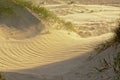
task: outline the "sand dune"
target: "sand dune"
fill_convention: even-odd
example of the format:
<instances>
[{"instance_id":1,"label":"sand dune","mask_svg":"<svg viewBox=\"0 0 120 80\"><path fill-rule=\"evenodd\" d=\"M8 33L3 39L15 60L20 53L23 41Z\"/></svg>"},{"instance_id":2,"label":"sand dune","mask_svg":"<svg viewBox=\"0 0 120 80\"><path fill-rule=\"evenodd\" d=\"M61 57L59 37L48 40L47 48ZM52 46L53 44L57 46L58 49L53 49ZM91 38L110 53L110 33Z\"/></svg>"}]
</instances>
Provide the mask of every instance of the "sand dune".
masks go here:
<instances>
[{"instance_id":1,"label":"sand dune","mask_svg":"<svg viewBox=\"0 0 120 80\"><path fill-rule=\"evenodd\" d=\"M120 8L118 7L109 6L101 5L81 5L77 4L71 5L62 4L58 4L56 5L47 5L46 7L50 9L50 10L55 12L59 17L67 21L69 21L73 23L73 24L77 26L75 28L77 32L81 37L85 37L98 36L102 34L104 34L110 32L114 29L116 28L116 21L119 17L120 12ZM100 30L102 29L104 28L104 30Z\"/></svg>"},{"instance_id":2,"label":"sand dune","mask_svg":"<svg viewBox=\"0 0 120 80\"><path fill-rule=\"evenodd\" d=\"M0 46L1 46L0 50L1 54L0 61L0 67L1 71L14 72L24 74L24 73L29 75L30 77L29 73L34 76L34 75L39 76L39 79L44 77L40 77L41 75L45 75L45 77L49 78L54 76L58 76L69 72L73 69L79 65L77 64L83 64L83 62L82 61L85 60L91 55L86 53L90 52L97 44L98 44L102 41L107 40L112 37L113 34L108 34L97 37L87 38L89 39L80 38L76 33L67 34L71 32L63 31L55 31L57 30L53 31L49 34L37 36L35 38L23 40L12 40L6 41L8 40L0 41L2 42ZM65 63L64 62L59 64L59 61L60 62L74 58L82 56L83 55L89 55L84 58L84 56L81 60L81 61L77 60L70 60L73 62ZM25 77L21 76L21 78L19 77L17 77L14 79L14 76L9 77L7 79L14 80L16 79L18 80L20 79L22 78L23 80L30 79L30 78L25 78L27 75ZM58 63L52 66L44 67L44 65L52 64L53 63ZM38 67L37 69L34 70L35 67ZM41 68L43 65L43 69ZM39 68L39 65L41 67ZM7 73L8 75L9 75L9 73ZM13 74L10 73L10 74L11 75ZM63 64L63 68L62 66ZM13 79L11 78L13 77ZM19 70L21 71L18 71ZM35 78L32 78L33 79ZM36 79L37 77L35 79Z\"/></svg>"},{"instance_id":3,"label":"sand dune","mask_svg":"<svg viewBox=\"0 0 120 80\"><path fill-rule=\"evenodd\" d=\"M111 80L113 79L114 73L112 69L113 68L108 67L107 69L102 72L99 72L95 70L95 67L99 68L104 67L103 62L102 64L102 60L104 60L104 59L109 63L111 64L112 60L113 60L114 52L116 52L116 49L114 47L110 47L112 48L109 48L105 51L95 57L91 60L87 60L90 54L97 53L93 51L91 52L89 52L84 55L78 56L78 57L67 60L60 62L55 63L46 65L44 66L39 66L31 69L27 69L13 72L10 72L6 73L6 76L7 80L22 80L20 79L25 80L45 80L43 79L48 80L62 80L60 79L65 80L80 80L78 79L84 80L88 80L86 79L93 80L109 80L107 79Z\"/></svg>"},{"instance_id":4,"label":"sand dune","mask_svg":"<svg viewBox=\"0 0 120 80\"><path fill-rule=\"evenodd\" d=\"M5 73L6 80L89 80L108 80L108 78L111 80L111 73L113 76L111 69L106 70L103 74L97 73L94 69L94 67L98 67L102 65L99 62L100 58L101 59L107 58L108 61L107 55L113 56L113 52L117 50L113 47L109 48L105 51L100 54L96 57L91 60L87 60L91 55L92 57L98 53L94 49L97 45L108 40L112 38L114 34L113 35L112 31L115 27L116 23L113 22L117 19L120 12L120 8L116 7L107 6L93 5L76 5L78 4L68 6L62 1L56 2L55 0L51 0L55 3L61 3L63 4L49 5L45 5L45 8L46 7L53 11L60 17L67 21L71 21L74 25L80 25L75 27L78 29L77 33L70 31L65 30L61 30L49 29L48 33L43 30L45 27L41 20L33 13L27 9L22 7L22 8L17 7L15 11L18 15L6 18L0 18L0 71ZM84 35L79 34L79 31L79 29L81 33L82 31ZM95 26L91 26L95 24L98 24ZM86 32L90 33L91 35L87 34ZM101 23L105 23L107 26L103 24ZM113 26L108 26L111 25L112 24ZM87 36L87 38L83 37ZM107 76L103 75L107 74ZM107 22L109 22L109 25L108 24ZM38 4L37 0L36 1ZM98 25L101 24L103 25Z\"/></svg>"},{"instance_id":5,"label":"sand dune","mask_svg":"<svg viewBox=\"0 0 120 80\"><path fill-rule=\"evenodd\" d=\"M72 1L75 3L82 4L93 4L91 5L98 4L120 4L120 1L118 0L88 0L90 1L86 0L57 0L58 1L54 0L49 0L51 1L47 0L36 0L34 1L33 2L33 3L38 4L42 2L46 2L48 4L63 4L70 3ZM33 1L31 0L26 0L29 1Z\"/></svg>"},{"instance_id":6,"label":"sand dune","mask_svg":"<svg viewBox=\"0 0 120 80\"><path fill-rule=\"evenodd\" d=\"M1 54L0 61L1 65L0 67L1 71L2 69L6 71L9 70L22 69L31 68L39 65L44 65L49 63L53 63L59 61L65 60L66 59L73 58L77 56L82 55L81 53L83 53L87 51L92 48L96 45L96 41L98 43L100 40L101 42L101 37L95 38L97 40L95 41L90 40L93 38L87 39L90 41L88 41L85 39L81 39L77 34L68 34L68 32L64 31L52 31L50 34L42 35L36 37L32 39L20 40L7 40L2 41L1 39L1 46L0 50ZM92 44L91 43L94 45L88 45L88 44ZM109 38L108 36L105 38ZM94 42L94 44L93 43L91 42ZM74 37L72 36L74 35ZM84 47L81 47L82 46ZM81 49L82 48L84 49Z\"/></svg>"}]
</instances>

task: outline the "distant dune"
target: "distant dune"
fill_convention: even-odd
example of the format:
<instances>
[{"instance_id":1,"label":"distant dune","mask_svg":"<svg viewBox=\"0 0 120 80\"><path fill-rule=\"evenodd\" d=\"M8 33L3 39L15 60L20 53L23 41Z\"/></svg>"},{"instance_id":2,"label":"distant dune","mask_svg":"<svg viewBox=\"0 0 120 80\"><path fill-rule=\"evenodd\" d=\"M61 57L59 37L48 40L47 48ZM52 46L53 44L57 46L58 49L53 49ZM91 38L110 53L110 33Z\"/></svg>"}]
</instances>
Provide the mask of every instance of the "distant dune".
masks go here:
<instances>
[{"instance_id":1,"label":"distant dune","mask_svg":"<svg viewBox=\"0 0 120 80\"><path fill-rule=\"evenodd\" d=\"M65 21L69 21L75 25L76 26L75 29L78 34L82 37L85 37L98 36L102 34L103 34L113 31L113 29L115 29L117 25L117 19L119 18L120 12L120 8L118 7L111 6L99 5L81 5L77 4L71 5L62 4L59 4L55 5L46 5L45 7L49 8L52 11L57 14L57 16L65 20ZM102 30L103 29L105 30Z\"/></svg>"},{"instance_id":2,"label":"distant dune","mask_svg":"<svg viewBox=\"0 0 120 80\"><path fill-rule=\"evenodd\" d=\"M81 4L120 4L120 0L74 0L75 2L79 2ZM71 0L67 0L69 1Z\"/></svg>"},{"instance_id":3,"label":"distant dune","mask_svg":"<svg viewBox=\"0 0 120 80\"><path fill-rule=\"evenodd\" d=\"M45 1L47 4L57 4L70 3L72 1L75 3L84 4L120 4L120 0L36 0L34 1L33 2L38 4ZM33 0L26 0L28 1L32 1Z\"/></svg>"}]
</instances>

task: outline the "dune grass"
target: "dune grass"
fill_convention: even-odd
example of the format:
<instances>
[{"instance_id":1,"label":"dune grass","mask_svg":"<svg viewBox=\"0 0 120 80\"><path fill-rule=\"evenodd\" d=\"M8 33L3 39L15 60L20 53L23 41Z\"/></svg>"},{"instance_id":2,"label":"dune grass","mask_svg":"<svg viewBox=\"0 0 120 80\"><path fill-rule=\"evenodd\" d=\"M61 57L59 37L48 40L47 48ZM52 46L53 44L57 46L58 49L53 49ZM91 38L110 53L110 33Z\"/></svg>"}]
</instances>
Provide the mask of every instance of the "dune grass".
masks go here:
<instances>
[{"instance_id":1,"label":"dune grass","mask_svg":"<svg viewBox=\"0 0 120 80\"><path fill-rule=\"evenodd\" d=\"M51 26L55 26L53 27L57 29L59 28L60 29L64 29L72 31L76 32L75 31L77 30L73 29L76 27L70 22L67 22L63 20L58 17L57 16L57 15L53 13L53 12L49 10L44 7L40 6L38 6L29 1L23 0L0 0L0 18L3 17L4 19L4 15L6 18L6 16L17 15L15 13L15 9L16 5L18 7L24 7L30 10L32 10L30 11L38 15L41 19L41 20L45 22L45 25Z\"/></svg>"},{"instance_id":2,"label":"dune grass","mask_svg":"<svg viewBox=\"0 0 120 80\"><path fill-rule=\"evenodd\" d=\"M118 52L116 56L115 58L114 56L114 63L113 67L115 74L116 72L115 80L120 80L120 52ZM120 43L120 19L119 22L118 26L114 32L115 32L115 34L114 41Z\"/></svg>"},{"instance_id":3,"label":"dune grass","mask_svg":"<svg viewBox=\"0 0 120 80\"><path fill-rule=\"evenodd\" d=\"M0 15L6 14L10 14L14 12L13 11L9 6L5 6L0 4Z\"/></svg>"},{"instance_id":4,"label":"dune grass","mask_svg":"<svg viewBox=\"0 0 120 80\"><path fill-rule=\"evenodd\" d=\"M114 32L114 34L113 38L97 46L99 47L95 48L98 52L99 53L100 53L110 47L113 46L117 49L118 49L117 46L119 45L120 41L120 18L118 21L118 25L116 29L112 31ZM116 75L114 78L114 80L120 80L120 52L114 54L117 56L114 57L113 62L113 69Z\"/></svg>"},{"instance_id":5,"label":"dune grass","mask_svg":"<svg viewBox=\"0 0 120 80\"><path fill-rule=\"evenodd\" d=\"M73 4L76 3L72 0L71 0L67 3L69 4Z\"/></svg>"},{"instance_id":6,"label":"dune grass","mask_svg":"<svg viewBox=\"0 0 120 80\"><path fill-rule=\"evenodd\" d=\"M4 0L0 0L0 17L1 17L14 14L14 11L11 5L11 2L7 0L3 1Z\"/></svg>"},{"instance_id":7,"label":"dune grass","mask_svg":"<svg viewBox=\"0 0 120 80\"><path fill-rule=\"evenodd\" d=\"M113 67L115 74L116 72L115 80L120 80L120 52L118 52L116 56L114 58L114 63Z\"/></svg>"},{"instance_id":8,"label":"dune grass","mask_svg":"<svg viewBox=\"0 0 120 80\"><path fill-rule=\"evenodd\" d=\"M114 35L113 38L112 38L109 40L108 40L101 44L97 45L98 46L94 49L98 51L98 53L99 53L107 49L108 47L113 46L117 46L120 42L120 19L118 19L118 25L116 29L114 30L113 31Z\"/></svg>"},{"instance_id":9,"label":"dune grass","mask_svg":"<svg viewBox=\"0 0 120 80\"><path fill-rule=\"evenodd\" d=\"M71 22L67 22L63 20L58 17L57 16L57 15L53 13L53 12L49 10L44 7L40 6L36 6L36 5L29 1L21 0L13 0L15 3L25 7L29 9L38 15L39 15L40 18L42 18L42 20L46 21L46 25L47 23L52 24L52 26L56 23L57 23L59 24L55 26L58 27L59 27L72 31L76 32L75 31L74 27L75 27Z\"/></svg>"},{"instance_id":10,"label":"dune grass","mask_svg":"<svg viewBox=\"0 0 120 80\"><path fill-rule=\"evenodd\" d=\"M39 15L41 16L39 17L42 17L44 19L57 19L57 16L52 12L43 7L34 5L32 2L23 0L13 0L15 3L27 8Z\"/></svg>"},{"instance_id":11,"label":"dune grass","mask_svg":"<svg viewBox=\"0 0 120 80\"><path fill-rule=\"evenodd\" d=\"M116 42L120 42L120 18L118 21L118 26L114 31L115 35L114 40Z\"/></svg>"}]
</instances>

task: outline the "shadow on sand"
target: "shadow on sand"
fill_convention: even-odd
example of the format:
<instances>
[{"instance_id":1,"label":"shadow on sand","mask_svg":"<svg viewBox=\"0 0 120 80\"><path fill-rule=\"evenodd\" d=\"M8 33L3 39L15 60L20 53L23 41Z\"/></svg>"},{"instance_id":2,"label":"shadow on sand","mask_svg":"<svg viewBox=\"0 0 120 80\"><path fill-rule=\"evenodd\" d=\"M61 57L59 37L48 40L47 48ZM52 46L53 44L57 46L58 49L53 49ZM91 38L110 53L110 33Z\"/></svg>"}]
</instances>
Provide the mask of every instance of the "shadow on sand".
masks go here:
<instances>
[{"instance_id":1,"label":"shadow on sand","mask_svg":"<svg viewBox=\"0 0 120 80\"><path fill-rule=\"evenodd\" d=\"M7 5L5 6L10 6L10 7L13 11L15 13L8 15L4 15L1 17L0 18L0 27L7 29L6 28L9 30L13 30L11 29L18 31L18 32L20 31L21 33L28 34L27 32L29 32L30 35L29 36L34 36L41 32L44 28L44 26L41 21L36 15L35 17L35 14L31 12L31 11L24 7L14 3L15 2L9 1L9 5ZM14 34L18 35L15 33L14 33ZM4 3L5 4L5 0ZM30 33L31 31L31 34Z\"/></svg>"},{"instance_id":2,"label":"shadow on sand","mask_svg":"<svg viewBox=\"0 0 120 80\"><path fill-rule=\"evenodd\" d=\"M103 72L101 73L96 71L95 68L96 67L100 68L102 63L99 61L105 59L109 62L112 61L114 53L117 50L113 47L110 48L104 51L100 54L99 54L91 60L88 60L88 58L91 54L95 54L97 53L96 51L92 51L79 56L71 59L59 62L48 64L49 65L39 66L34 68L22 70L20 70L13 72L8 72L4 73L6 74L6 79L9 80L89 80L87 79L92 80L105 80L102 78L108 78L108 77L111 78L113 73L110 72L113 70L106 69L103 74ZM106 77L101 77L105 75Z\"/></svg>"}]
</instances>

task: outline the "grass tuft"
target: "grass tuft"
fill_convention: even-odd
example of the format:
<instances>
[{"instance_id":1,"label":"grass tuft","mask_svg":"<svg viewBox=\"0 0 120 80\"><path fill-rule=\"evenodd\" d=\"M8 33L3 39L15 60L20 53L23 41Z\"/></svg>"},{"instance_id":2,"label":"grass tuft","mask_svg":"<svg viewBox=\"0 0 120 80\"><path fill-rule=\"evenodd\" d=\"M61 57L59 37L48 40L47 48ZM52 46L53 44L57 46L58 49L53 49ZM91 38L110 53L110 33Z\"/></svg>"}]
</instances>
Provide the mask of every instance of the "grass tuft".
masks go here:
<instances>
[{"instance_id":1,"label":"grass tuft","mask_svg":"<svg viewBox=\"0 0 120 80\"><path fill-rule=\"evenodd\" d=\"M115 35L114 40L116 42L120 42L120 20L118 20L118 26L114 31Z\"/></svg>"},{"instance_id":2,"label":"grass tuft","mask_svg":"<svg viewBox=\"0 0 120 80\"><path fill-rule=\"evenodd\" d=\"M75 32L76 31L73 24L70 22L65 22L66 29L70 31L74 31Z\"/></svg>"},{"instance_id":3,"label":"grass tuft","mask_svg":"<svg viewBox=\"0 0 120 80\"><path fill-rule=\"evenodd\" d=\"M76 3L72 0L71 0L67 3L69 4L73 4Z\"/></svg>"}]
</instances>

